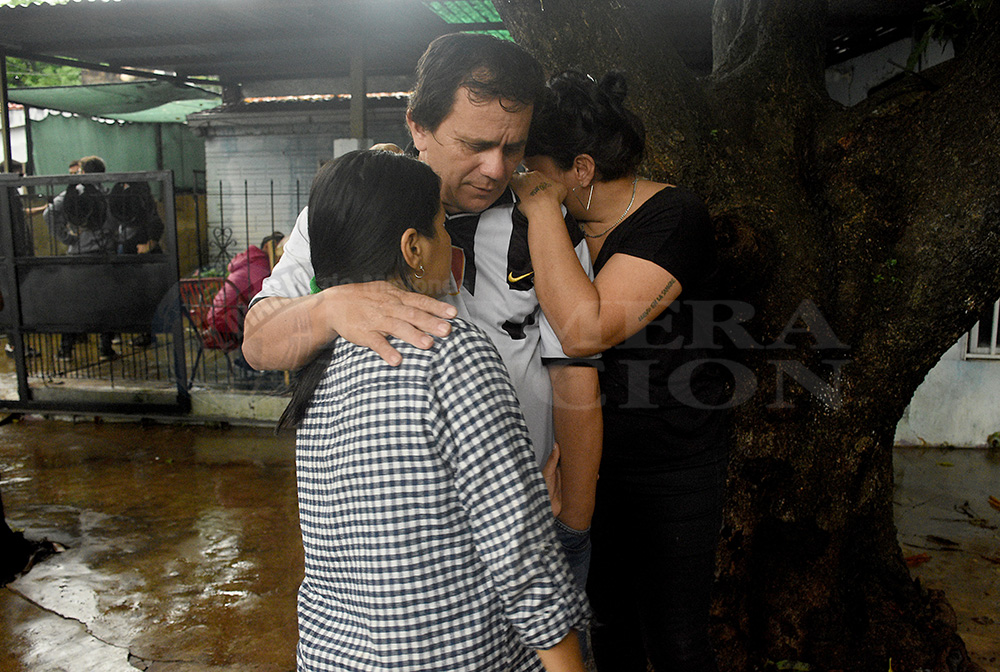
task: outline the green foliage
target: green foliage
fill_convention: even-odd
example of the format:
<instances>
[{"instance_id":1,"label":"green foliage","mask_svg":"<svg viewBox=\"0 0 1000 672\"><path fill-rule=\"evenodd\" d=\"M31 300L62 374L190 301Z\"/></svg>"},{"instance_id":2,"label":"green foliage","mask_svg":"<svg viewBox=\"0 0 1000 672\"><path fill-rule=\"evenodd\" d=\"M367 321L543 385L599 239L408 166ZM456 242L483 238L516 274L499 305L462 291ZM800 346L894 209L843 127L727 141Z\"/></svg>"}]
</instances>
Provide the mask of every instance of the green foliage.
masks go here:
<instances>
[{"instance_id":1,"label":"green foliage","mask_svg":"<svg viewBox=\"0 0 1000 672\"><path fill-rule=\"evenodd\" d=\"M74 85L80 84L80 70L76 68L46 64L12 57L8 57L6 65L7 69L7 83L10 88L23 87L36 87ZM0 0L0 6L6 5L19 6L35 4L64 4L69 0Z\"/></svg>"},{"instance_id":2,"label":"green foliage","mask_svg":"<svg viewBox=\"0 0 1000 672\"><path fill-rule=\"evenodd\" d=\"M876 273L873 277L873 283L877 284L885 280L887 280L892 283L900 283L903 281L893 273L898 262L896 259L889 259L884 262L884 272Z\"/></svg>"},{"instance_id":3,"label":"green foliage","mask_svg":"<svg viewBox=\"0 0 1000 672\"><path fill-rule=\"evenodd\" d=\"M959 50L961 43L978 23L994 0L946 0L942 2L929 3L924 9L924 14L918 25L924 28L923 34L915 43L907 62L907 70L913 71L920 58L926 51L932 40L942 44L951 40Z\"/></svg>"},{"instance_id":4,"label":"green foliage","mask_svg":"<svg viewBox=\"0 0 1000 672\"><path fill-rule=\"evenodd\" d=\"M40 87L77 85L81 84L80 69L67 66L56 65L8 57L7 62L7 83L10 88Z\"/></svg>"}]
</instances>

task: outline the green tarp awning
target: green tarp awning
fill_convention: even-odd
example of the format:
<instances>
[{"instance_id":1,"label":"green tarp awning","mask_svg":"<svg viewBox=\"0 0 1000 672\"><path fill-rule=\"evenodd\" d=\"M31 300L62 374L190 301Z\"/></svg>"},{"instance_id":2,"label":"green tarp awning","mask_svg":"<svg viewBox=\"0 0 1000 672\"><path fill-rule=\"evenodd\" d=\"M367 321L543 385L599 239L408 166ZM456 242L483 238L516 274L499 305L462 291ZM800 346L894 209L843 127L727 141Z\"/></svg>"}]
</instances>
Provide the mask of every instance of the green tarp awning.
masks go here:
<instances>
[{"instance_id":1,"label":"green tarp awning","mask_svg":"<svg viewBox=\"0 0 1000 672\"><path fill-rule=\"evenodd\" d=\"M217 94L201 88L164 81L141 81L134 82L76 86L9 89L10 101L33 107L69 112L87 116L136 122L183 123L187 114L215 107L220 104L220 98Z\"/></svg>"}]
</instances>

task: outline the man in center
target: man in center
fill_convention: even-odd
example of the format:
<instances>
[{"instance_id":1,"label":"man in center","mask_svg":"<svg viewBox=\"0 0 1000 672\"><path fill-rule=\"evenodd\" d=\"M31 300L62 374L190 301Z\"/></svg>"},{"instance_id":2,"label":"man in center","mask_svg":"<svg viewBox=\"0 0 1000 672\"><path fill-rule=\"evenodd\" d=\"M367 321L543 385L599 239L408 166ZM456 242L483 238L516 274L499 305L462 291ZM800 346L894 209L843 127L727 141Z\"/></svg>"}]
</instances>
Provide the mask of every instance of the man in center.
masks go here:
<instances>
[{"instance_id":1,"label":"man in center","mask_svg":"<svg viewBox=\"0 0 1000 672\"><path fill-rule=\"evenodd\" d=\"M450 34L433 41L417 65L417 80L406 115L415 153L441 177L441 197L448 217L445 225L453 244L453 275L455 283L449 305L378 282L343 285L310 295L311 268L305 211L300 214L281 259L254 302L246 318L243 351L247 362L259 369L295 370L311 359L318 349L338 336L377 351L389 364L398 364L400 356L385 338L389 334L419 347L431 347L432 335L445 336L450 328L445 318L461 315L483 328L496 346L512 378L540 464L544 463L556 440L559 446L562 508L556 524L578 581L585 580L589 527L600 456L602 429L596 369L567 359L537 302L527 241L527 220L515 207L516 200L508 185L523 156L534 105L544 90L543 70L534 58L515 43L477 34ZM591 272L589 253L577 228L570 227L582 265Z\"/></svg>"}]
</instances>

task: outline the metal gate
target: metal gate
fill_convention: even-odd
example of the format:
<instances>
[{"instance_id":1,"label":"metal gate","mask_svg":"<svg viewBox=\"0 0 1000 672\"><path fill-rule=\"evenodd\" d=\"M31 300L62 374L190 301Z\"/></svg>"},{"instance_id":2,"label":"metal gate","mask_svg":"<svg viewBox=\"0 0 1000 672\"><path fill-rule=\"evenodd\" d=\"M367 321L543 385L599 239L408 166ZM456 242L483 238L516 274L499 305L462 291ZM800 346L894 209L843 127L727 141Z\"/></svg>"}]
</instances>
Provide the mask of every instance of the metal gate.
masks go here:
<instances>
[{"instance_id":1,"label":"metal gate","mask_svg":"<svg viewBox=\"0 0 1000 672\"><path fill-rule=\"evenodd\" d=\"M164 414L186 412L190 406L184 349L185 310L180 303L176 224L172 175L170 171L26 177L0 174L0 287L5 305L0 310L0 331L6 335L8 356L13 362L13 372L6 372L7 385L0 385L0 408L15 411L49 411ZM72 189L111 194L115 185L147 183L164 221L159 253L119 254L121 247L113 244L123 225L110 207L104 229L113 243L100 251L77 253L61 243L51 216L52 200Z\"/></svg>"}]
</instances>

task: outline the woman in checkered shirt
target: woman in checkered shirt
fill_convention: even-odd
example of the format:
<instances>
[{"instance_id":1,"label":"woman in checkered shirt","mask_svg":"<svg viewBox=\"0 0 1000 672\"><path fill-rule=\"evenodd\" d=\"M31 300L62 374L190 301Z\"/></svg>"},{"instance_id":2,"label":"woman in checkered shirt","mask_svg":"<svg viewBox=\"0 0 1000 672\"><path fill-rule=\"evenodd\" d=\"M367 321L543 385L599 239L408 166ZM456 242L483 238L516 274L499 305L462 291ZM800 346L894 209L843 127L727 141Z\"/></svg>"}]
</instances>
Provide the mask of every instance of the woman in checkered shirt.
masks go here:
<instances>
[{"instance_id":1,"label":"woman in checkered shirt","mask_svg":"<svg viewBox=\"0 0 1000 672\"><path fill-rule=\"evenodd\" d=\"M375 352L339 338L300 374L297 390L281 422L297 426L297 470L300 517L305 555L305 576L299 591L299 671L342 670L584 670L574 630L584 630L589 613L585 598L575 586L555 534L549 501L510 379L492 343L477 327L456 317L450 334L425 351L394 340L404 359L399 366L389 366ZM323 167L314 181L308 205L314 292L333 291L345 283L383 280L431 296L442 296L449 287L451 248L439 196L440 182L430 168L413 159L385 152L355 151Z\"/></svg>"}]
</instances>

